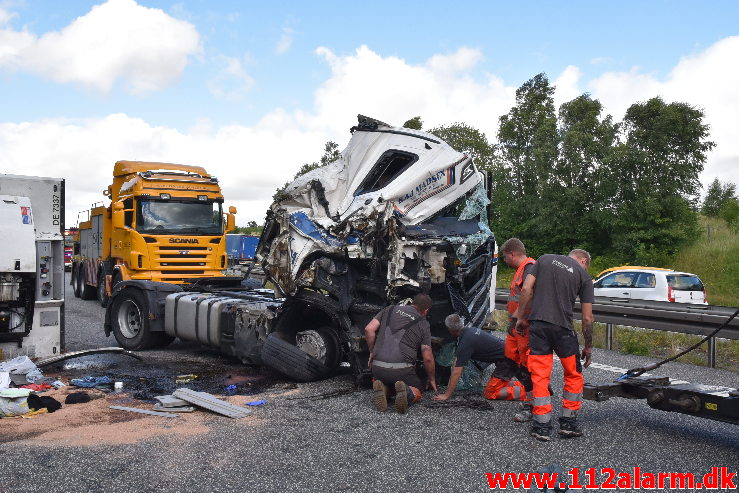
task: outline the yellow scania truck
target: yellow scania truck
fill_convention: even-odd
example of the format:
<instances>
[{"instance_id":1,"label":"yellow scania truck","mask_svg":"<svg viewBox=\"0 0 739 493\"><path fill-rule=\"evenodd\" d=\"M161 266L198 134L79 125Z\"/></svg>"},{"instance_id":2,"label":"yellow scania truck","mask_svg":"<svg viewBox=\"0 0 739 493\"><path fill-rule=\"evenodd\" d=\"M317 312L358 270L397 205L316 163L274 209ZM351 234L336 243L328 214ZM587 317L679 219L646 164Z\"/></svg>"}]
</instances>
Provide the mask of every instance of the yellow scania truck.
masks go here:
<instances>
[{"instance_id":1,"label":"yellow scania truck","mask_svg":"<svg viewBox=\"0 0 739 493\"><path fill-rule=\"evenodd\" d=\"M229 207L228 213L223 213L223 196L217 178L207 173L203 167L153 162L117 161L114 166L113 183L102 193L112 201L109 206L93 204L86 221L79 223L79 244L75 246L71 280L75 296L85 299L97 299L103 307L107 305L111 289L121 281L142 280L180 284L188 284L204 278L222 277L227 265L227 258L225 234L235 228L235 207Z\"/></svg>"}]
</instances>

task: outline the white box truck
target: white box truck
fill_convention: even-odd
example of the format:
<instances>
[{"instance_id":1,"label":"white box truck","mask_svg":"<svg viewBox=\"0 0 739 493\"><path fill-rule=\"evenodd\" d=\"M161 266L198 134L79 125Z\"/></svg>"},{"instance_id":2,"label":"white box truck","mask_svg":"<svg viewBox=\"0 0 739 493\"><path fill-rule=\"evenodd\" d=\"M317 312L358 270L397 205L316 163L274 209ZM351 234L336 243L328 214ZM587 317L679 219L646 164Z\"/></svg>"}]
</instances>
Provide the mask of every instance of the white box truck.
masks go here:
<instances>
[{"instance_id":1,"label":"white box truck","mask_svg":"<svg viewBox=\"0 0 739 493\"><path fill-rule=\"evenodd\" d=\"M0 250L0 361L20 355L26 355L33 358L46 357L60 353L64 348L64 179L0 174L0 230L3 234Z\"/></svg>"}]
</instances>

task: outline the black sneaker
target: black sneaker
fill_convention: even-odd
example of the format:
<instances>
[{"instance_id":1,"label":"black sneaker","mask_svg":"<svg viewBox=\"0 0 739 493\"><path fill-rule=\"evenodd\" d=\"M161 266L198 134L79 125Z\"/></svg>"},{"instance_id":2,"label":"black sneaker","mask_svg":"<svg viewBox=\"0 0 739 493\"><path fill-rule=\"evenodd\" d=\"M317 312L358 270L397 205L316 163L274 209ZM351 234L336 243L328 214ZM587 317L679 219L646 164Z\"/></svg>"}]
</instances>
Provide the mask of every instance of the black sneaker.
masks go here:
<instances>
[{"instance_id":1,"label":"black sneaker","mask_svg":"<svg viewBox=\"0 0 739 493\"><path fill-rule=\"evenodd\" d=\"M564 438L570 438L579 437L583 435L583 433L578 424L576 417L559 417L559 435Z\"/></svg>"},{"instance_id":2,"label":"black sneaker","mask_svg":"<svg viewBox=\"0 0 739 493\"><path fill-rule=\"evenodd\" d=\"M395 384L396 395L395 400L395 407L397 412L401 414L405 413L408 407L408 391L406 383L398 380Z\"/></svg>"},{"instance_id":3,"label":"black sneaker","mask_svg":"<svg viewBox=\"0 0 739 493\"><path fill-rule=\"evenodd\" d=\"M375 407L378 411L382 412L386 411L388 406L387 401L387 388L382 382L378 380L373 380L373 403Z\"/></svg>"},{"instance_id":4,"label":"black sneaker","mask_svg":"<svg viewBox=\"0 0 739 493\"><path fill-rule=\"evenodd\" d=\"M547 424L534 423L530 431L530 435L541 441L549 441L551 438L551 425Z\"/></svg>"}]
</instances>

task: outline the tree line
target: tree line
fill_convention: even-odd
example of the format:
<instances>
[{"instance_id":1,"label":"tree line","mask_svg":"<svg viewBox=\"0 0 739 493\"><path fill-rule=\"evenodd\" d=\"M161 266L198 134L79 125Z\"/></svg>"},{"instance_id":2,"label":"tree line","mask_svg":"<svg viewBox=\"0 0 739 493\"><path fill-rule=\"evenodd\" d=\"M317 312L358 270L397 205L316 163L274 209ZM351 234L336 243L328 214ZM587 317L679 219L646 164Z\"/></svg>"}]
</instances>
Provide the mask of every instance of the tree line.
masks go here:
<instances>
[{"instance_id":1,"label":"tree line","mask_svg":"<svg viewBox=\"0 0 739 493\"><path fill-rule=\"evenodd\" d=\"M462 122L427 129L456 149L471 156L478 168L492 176L490 226L500 241L513 236L520 238L534 256L546 253L565 253L574 248L584 248L608 266L624 263L658 266L668 265L678 248L699 238L698 212L723 217L731 224L739 214L735 185L716 182L710 187L702 207L699 200L701 185L699 179L708 153L715 145L709 138L709 129L702 110L683 102L668 103L659 97L631 104L620 122L604 112L602 104L586 93L556 108L553 99L555 88L544 74L537 74L516 90L515 106L498 120L496 140L493 144L483 132ZM338 158L338 145L329 141L319 162L305 164L295 177ZM405 128L423 129L422 117L415 116L404 123Z\"/></svg>"}]
</instances>

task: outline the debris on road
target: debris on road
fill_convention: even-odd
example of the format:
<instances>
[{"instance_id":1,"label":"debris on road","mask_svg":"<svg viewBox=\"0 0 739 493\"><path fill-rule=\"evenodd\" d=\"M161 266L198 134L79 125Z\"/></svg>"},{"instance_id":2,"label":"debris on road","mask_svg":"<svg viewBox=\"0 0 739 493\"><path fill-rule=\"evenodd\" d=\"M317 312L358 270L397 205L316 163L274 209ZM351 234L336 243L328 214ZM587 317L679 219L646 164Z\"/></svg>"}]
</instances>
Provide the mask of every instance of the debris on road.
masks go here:
<instances>
[{"instance_id":1,"label":"debris on road","mask_svg":"<svg viewBox=\"0 0 739 493\"><path fill-rule=\"evenodd\" d=\"M164 412L152 411L143 409L135 408L120 406L109 406L110 409L139 413L149 415L170 418L175 418L179 416L176 414Z\"/></svg>"},{"instance_id":2,"label":"debris on road","mask_svg":"<svg viewBox=\"0 0 739 493\"><path fill-rule=\"evenodd\" d=\"M154 411L161 411L181 413L187 413L196 411L194 406L185 406L167 407L163 406L159 403L156 403L153 408Z\"/></svg>"},{"instance_id":3,"label":"debris on road","mask_svg":"<svg viewBox=\"0 0 739 493\"><path fill-rule=\"evenodd\" d=\"M174 396L195 405L232 418L242 418L251 413L251 410L218 399L212 395L204 392L197 392L190 389L180 388L173 393Z\"/></svg>"},{"instance_id":4,"label":"debris on road","mask_svg":"<svg viewBox=\"0 0 739 493\"><path fill-rule=\"evenodd\" d=\"M189 404L187 401L177 398L172 395L164 395L160 396L155 396L154 399L158 401L159 404L163 407L181 407L186 406Z\"/></svg>"},{"instance_id":5,"label":"debris on road","mask_svg":"<svg viewBox=\"0 0 739 493\"><path fill-rule=\"evenodd\" d=\"M247 402L246 405L251 406L261 406L266 404L266 400L257 400L255 401Z\"/></svg>"},{"instance_id":6,"label":"debris on road","mask_svg":"<svg viewBox=\"0 0 739 493\"><path fill-rule=\"evenodd\" d=\"M143 362L143 358L132 352L119 347L105 347L103 348L83 350L62 354L41 360L36 363L36 367L43 367L69 359L96 354L111 353L120 354L134 358Z\"/></svg>"},{"instance_id":7,"label":"debris on road","mask_svg":"<svg viewBox=\"0 0 739 493\"><path fill-rule=\"evenodd\" d=\"M70 384L77 387L90 388L102 386L106 386L112 384L111 379L107 376L100 376L96 377L92 376L85 376L85 377L77 379L70 380Z\"/></svg>"}]
</instances>

